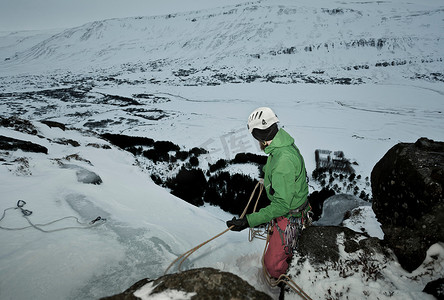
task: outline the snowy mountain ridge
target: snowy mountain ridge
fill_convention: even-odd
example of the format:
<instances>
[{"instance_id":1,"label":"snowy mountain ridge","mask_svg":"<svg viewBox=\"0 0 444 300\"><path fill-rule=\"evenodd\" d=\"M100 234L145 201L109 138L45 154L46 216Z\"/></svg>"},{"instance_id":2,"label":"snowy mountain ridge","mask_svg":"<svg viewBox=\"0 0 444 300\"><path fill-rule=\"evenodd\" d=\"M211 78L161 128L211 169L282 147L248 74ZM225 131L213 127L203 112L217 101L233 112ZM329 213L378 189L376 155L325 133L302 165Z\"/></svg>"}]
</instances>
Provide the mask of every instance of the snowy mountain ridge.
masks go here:
<instances>
[{"instance_id":1,"label":"snowy mountain ridge","mask_svg":"<svg viewBox=\"0 0 444 300\"><path fill-rule=\"evenodd\" d=\"M36 68L45 66L45 70L69 70L104 69L125 66L127 70L143 72L155 72L167 64L172 70L191 69L187 75L198 73L203 74L210 69L227 75L252 73L265 74L284 72L288 73L333 76L356 76L356 70L361 70L368 78L380 73L384 66L404 66L399 72L405 77L438 72L443 58L444 9L419 4L392 2L368 2L346 3L317 1L313 3L296 4L292 1L264 0L220 8L161 16L114 19L93 22L61 32L24 51L7 58L1 64L3 71L34 72Z\"/></svg>"}]
</instances>

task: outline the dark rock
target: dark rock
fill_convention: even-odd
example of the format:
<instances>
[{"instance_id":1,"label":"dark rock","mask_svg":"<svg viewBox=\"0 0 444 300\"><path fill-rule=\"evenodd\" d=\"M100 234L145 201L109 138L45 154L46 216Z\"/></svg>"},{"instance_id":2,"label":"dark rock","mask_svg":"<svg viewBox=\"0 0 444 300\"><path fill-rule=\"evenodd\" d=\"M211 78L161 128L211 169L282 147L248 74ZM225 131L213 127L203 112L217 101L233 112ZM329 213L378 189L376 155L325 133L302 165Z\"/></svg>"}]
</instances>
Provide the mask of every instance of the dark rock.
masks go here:
<instances>
[{"instance_id":1,"label":"dark rock","mask_svg":"<svg viewBox=\"0 0 444 300\"><path fill-rule=\"evenodd\" d=\"M153 283L153 289L150 296L161 293L165 291L172 290L182 291L188 293L196 293L192 298L193 300L206 299L272 299L269 295L256 290L247 282L236 275L211 268L202 268L185 271L180 273L166 275L154 280L144 279L136 283L123 293L109 297L103 298L101 300L123 300L138 299L133 293L148 283Z\"/></svg>"},{"instance_id":2,"label":"dark rock","mask_svg":"<svg viewBox=\"0 0 444 300\"><path fill-rule=\"evenodd\" d=\"M103 144L92 143L90 143L85 146L89 147L93 147L99 149L105 149L107 150L112 149L111 146L105 144L101 145Z\"/></svg>"},{"instance_id":3,"label":"dark rock","mask_svg":"<svg viewBox=\"0 0 444 300\"><path fill-rule=\"evenodd\" d=\"M424 289L423 292L430 294L437 298L439 300L444 300L444 278L440 278L440 279L435 280L428 283Z\"/></svg>"},{"instance_id":4,"label":"dark rock","mask_svg":"<svg viewBox=\"0 0 444 300\"><path fill-rule=\"evenodd\" d=\"M18 118L17 117L3 118L0 117L0 126L5 127L12 128L13 130L28 134L37 135L38 132L34 125L29 121Z\"/></svg>"},{"instance_id":5,"label":"dark rock","mask_svg":"<svg viewBox=\"0 0 444 300\"><path fill-rule=\"evenodd\" d=\"M373 209L380 223L385 234L385 240L394 251L402 267L410 272L419 267L425 258L427 249L435 243L444 241L444 143L431 140L422 137L415 143L400 143L391 148L375 166L372 171L371 178L373 197Z\"/></svg>"},{"instance_id":6,"label":"dark rock","mask_svg":"<svg viewBox=\"0 0 444 300\"><path fill-rule=\"evenodd\" d=\"M20 140L4 136L0 136L0 150L4 150L11 151L21 150L27 152L31 152L48 154L48 150L46 147L27 141Z\"/></svg>"},{"instance_id":7,"label":"dark rock","mask_svg":"<svg viewBox=\"0 0 444 300\"><path fill-rule=\"evenodd\" d=\"M66 128L64 124L58 122L46 120L42 120L44 121L40 121L41 123L46 125L51 128L55 127L58 128L62 129L64 132Z\"/></svg>"},{"instance_id":8,"label":"dark rock","mask_svg":"<svg viewBox=\"0 0 444 300\"><path fill-rule=\"evenodd\" d=\"M70 145L74 147L79 147L80 145L80 143L74 140L70 139L60 138L61 139L56 139L51 141L58 144L66 145Z\"/></svg>"},{"instance_id":9,"label":"dark rock","mask_svg":"<svg viewBox=\"0 0 444 300\"><path fill-rule=\"evenodd\" d=\"M102 135L101 136L101 137L107 140L111 143L115 145L124 149L135 146L146 146L150 147L154 145L154 140L149 138L143 137L129 136L117 134L106 133Z\"/></svg>"}]
</instances>

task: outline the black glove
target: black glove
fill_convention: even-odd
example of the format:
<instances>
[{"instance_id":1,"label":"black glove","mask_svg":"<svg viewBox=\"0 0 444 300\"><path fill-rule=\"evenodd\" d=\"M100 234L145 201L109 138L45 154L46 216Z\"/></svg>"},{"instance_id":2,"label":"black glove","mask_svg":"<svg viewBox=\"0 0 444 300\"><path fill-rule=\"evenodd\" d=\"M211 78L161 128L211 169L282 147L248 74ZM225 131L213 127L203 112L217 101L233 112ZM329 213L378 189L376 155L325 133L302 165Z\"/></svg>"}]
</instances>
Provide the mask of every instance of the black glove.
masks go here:
<instances>
[{"instance_id":1,"label":"black glove","mask_svg":"<svg viewBox=\"0 0 444 300\"><path fill-rule=\"evenodd\" d=\"M226 222L228 228L234 225L234 227L230 229L233 231L241 231L249 227L249 226L248 222L246 218L236 219L234 216L233 219Z\"/></svg>"}]
</instances>

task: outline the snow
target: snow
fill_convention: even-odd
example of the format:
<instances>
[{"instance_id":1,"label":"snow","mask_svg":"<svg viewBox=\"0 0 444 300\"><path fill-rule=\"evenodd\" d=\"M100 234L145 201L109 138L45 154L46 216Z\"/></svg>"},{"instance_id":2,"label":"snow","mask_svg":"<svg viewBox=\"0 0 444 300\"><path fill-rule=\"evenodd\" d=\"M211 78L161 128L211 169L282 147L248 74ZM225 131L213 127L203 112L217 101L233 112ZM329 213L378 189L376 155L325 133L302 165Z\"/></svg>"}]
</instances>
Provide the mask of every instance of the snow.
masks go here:
<instances>
[{"instance_id":1,"label":"snow","mask_svg":"<svg viewBox=\"0 0 444 300\"><path fill-rule=\"evenodd\" d=\"M370 206L361 206L351 211L351 217L343 222L343 226L347 227L357 232L367 232L370 236L379 238L382 241L384 237L384 234L381 228L381 224L377 220L375 214Z\"/></svg>"},{"instance_id":2,"label":"snow","mask_svg":"<svg viewBox=\"0 0 444 300\"><path fill-rule=\"evenodd\" d=\"M197 293L188 293L180 291L172 290L168 290L161 293L159 293L152 295L151 294L155 287L152 283L148 283L134 293L134 296L141 298L143 300L149 299L152 300L165 300L169 299L174 300L183 300L192 299L190 298L196 294Z\"/></svg>"},{"instance_id":3,"label":"snow","mask_svg":"<svg viewBox=\"0 0 444 300\"><path fill-rule=\"evenodd\" d=\"M410 3L400 0L388 2L312 1L301 6L290 5L288 0L273 0L178 14L171 18L165 16L104 20L59 32L19 32L0 36L0 111L3 116L19 116L32 121L39 131L38 135L30 135L0 126L0 135L34 142L50 149L48 155L18 151L0 152L0 211L16 206L18 200L26 201L24 208L33 211L28 220L41 225L48 233L30 227L22 230L0 230L0 299L95 299L121 292L143 278L156 278L162 275L170 263L178 256L226 229L225 221L233 217L213 206L195 207L173 196L152 182L147 166L131 154L113 146L109 149L95 148L88 144L109 145L84 126L87 122L113 120L107 126L96 130L172 141L185 149L201 146L210 152L200 158L200 166L205 167L221 158L230 159L240 152L261 153L246 129L246 117L258 106L271 106L277 113L283 127L293 136L305 160L309 175L315 168L314 150L319 149L340 150L353 162L357 174L368 177L377 161L397 142L414 142L421 137L444 141L444 88L442 81L415 78L417 74L443 73L442 50L443 9L442 2ZM312 299L339 298L339 293L352 299L434 299L421 291L428 282L444 275L444 244L438 243L430 248L423 265L409 274L395 262L387 262L378 269L385 279L367 280L357 273L344 279L332 265L327 278L306 261L289 271ZM248 242L248 231L227 233L198 250L184 263L183 268L212 267L237 274L256 288L277 298L278 291L268 287L261 276L261 258L265 241ZM313 71L325 71L316 78L346 77L364 79L361 85L311 84L285 77L273 82L262 81L200 85L201 81L210 82L215 74L234 75L300 74L316 77ZM127 97L144 93L164 98L165 102L137 99L147 111L156 110L166 114L158 120L132 114L128 109L102 100L103 94ZM348 228L382 239L383 233L370 206L358 206L344 223ZM84 98L63 102L58 97L27 95L17 99L9 94L15 93L90 87ZM22 228L30 225L18 209L6 210L0 226L6 228ZM341 43L370 38L385 38L388 44L380 50L345 46ZM97 185L78 182L78 170L99 175L104 183ZM257 175L256 166L232 165L226 171ZM411 64L383 68L374 66L376 62L412 60ZM65 123L69 129L50 128L37 121L45 119ZM325 44L336 44L336 47L312 52L303 51L304 46ZM295 55L271 55L272 51L294 46L299 50ZM170 291L159 300L192 297L177 291ZM61 138L79 141L79 147L57 143ZM178 69L197 71L187 77L173 75ZM138 294L147 298L153 287L147 284ZM98 216L107 219L92 227L87 225ZM343 261L358 259L340 250ZM328 14L325 9L342 9L344 14ZM346 70L356 65L368 65L370 69ZM83 160L66 160L73 153ZM320 188L311 182L310 192ZM261 59L252 58L251 54L260 54ZM287 299L298 299L296 295L288 295ZM73 167L61 168L59 162ZM371 193L370 187L363 186L366 192Z\"/></svg>"}]
</instances>

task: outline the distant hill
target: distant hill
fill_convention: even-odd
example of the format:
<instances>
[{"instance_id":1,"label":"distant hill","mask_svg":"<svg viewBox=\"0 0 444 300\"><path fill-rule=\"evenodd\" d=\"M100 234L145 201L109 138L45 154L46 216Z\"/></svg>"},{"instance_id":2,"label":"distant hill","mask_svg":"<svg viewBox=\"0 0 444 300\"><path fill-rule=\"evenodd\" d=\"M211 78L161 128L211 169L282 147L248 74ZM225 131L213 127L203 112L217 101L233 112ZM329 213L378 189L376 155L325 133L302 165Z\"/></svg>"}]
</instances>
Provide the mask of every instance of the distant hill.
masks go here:
<instances>
[{"instance_id":1,"label":"distant hill","mask_svg":"<svg viewBox=\"0 0 444 300\"><path fill-rule=\"evenodd\" d=\"M397 67L397 72L389 71L402 77L431 76L435 73L442 73L444 53L444 7L396 2L364 2L346 3L318 1L302 3L287 0L277 1L259 1L213 9L151 17L142 17L104 20L90 23L58 33L13 55L10 51L1 51L0 73L28 73L37 74L41 72L67 70L74 72L101 70L111 74L122 71L134 73L149 73L153 76L179 77L187 82L192 77L201 77L209 74L228 81L246 81L265 76L270 80L280 76L282 82L308 82L314 78L315 82L345 77L359 78L364 81L379 81L385 68ZM161 73L166 69L170 71L167 75Z\"/></svg>"}]
</instances>

